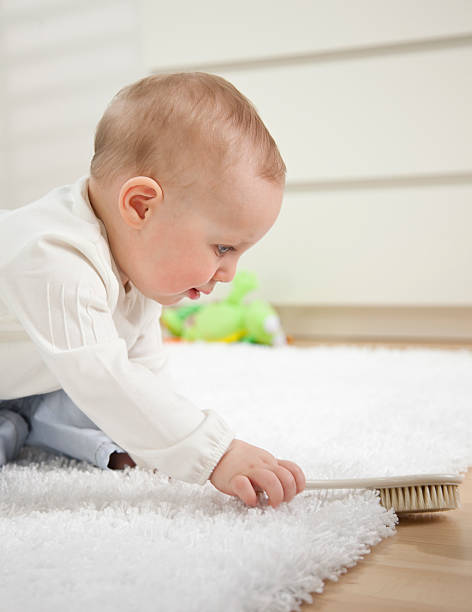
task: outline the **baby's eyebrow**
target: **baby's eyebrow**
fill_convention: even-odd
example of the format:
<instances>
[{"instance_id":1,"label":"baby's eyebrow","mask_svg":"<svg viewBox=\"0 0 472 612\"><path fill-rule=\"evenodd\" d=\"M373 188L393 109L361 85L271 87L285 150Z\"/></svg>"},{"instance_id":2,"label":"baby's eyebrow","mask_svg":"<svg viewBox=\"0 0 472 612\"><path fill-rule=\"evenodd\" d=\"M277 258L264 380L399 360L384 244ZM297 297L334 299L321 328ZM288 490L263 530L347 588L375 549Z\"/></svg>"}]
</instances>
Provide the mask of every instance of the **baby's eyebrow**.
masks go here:
<instances>
[{"instance_id":1,"label":"baby's eyebrow","mask_svg":"<svg viewBox=\"0 0 472 612\"><path fill-rule=\"evenodd\" d=\"M248 247L252 245L258 241L246 241L230 240L224 241L218 240L218 244L226 246L231 246L235 248Z\"/></svg>"},{"instance_id":2,"label":"baby's eyebrow","mask_svg":"<svg viewBox=\"0 0 472 612\"><path fill-rule=\"evenodd\" d=\"M232 242L228 242L230 243L224 243L225 245L230 246L234 249L237 250L243 250L247 248L248 248L254 244L253 242L242 242L238 243Z\"/></svg>"},{"instance_id":3,"label":"baby's eyebrow","mask_svg":"<svg viewBox=\"0 0 472 612\"><path fill-rule=\"evenodd\" d=\"M240 247L249 246L255 243L251 241L242 241L238 243L229 243L232 244L234 246L239 248Z\"/></svg>"},{"instance_id":4,"label":"baby's eyebrow","mask_svg":"<svg viewBox=\"0 0 472 612\"><path fill-rule=\"evenodd\" d=\"M218 244L221 245L230 247L228 246L230 246L234 248L239 248L244 246L247 244L251 244L247 242L227 241L219 241Z\"/></svg>"}]
</instances>

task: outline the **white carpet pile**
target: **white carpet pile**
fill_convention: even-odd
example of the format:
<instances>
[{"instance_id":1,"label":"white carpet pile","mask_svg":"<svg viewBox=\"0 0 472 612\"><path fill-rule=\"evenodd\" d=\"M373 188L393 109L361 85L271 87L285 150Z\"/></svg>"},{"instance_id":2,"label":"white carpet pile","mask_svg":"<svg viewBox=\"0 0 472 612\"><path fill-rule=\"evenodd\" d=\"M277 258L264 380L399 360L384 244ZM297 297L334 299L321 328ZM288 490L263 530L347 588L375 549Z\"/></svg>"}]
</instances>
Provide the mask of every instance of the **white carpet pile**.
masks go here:
<instances>
[{"instance_id":1,"label":"white carpet pile","mask_svg":"<svg viewBox=\"0 0 472 612\"><path fill-rule=\"evenodd\" d=\"M137 468L111 472L33 447L24 447L18 459L0 469L0 607L7 611L138 612L289 612L312 600L310 593L321 593L326 579L335 581L384 538L394 535L398 517L381 506L375 490L306 491L275 509L268 506L249 508L236 498L222 494L210 484L191 485ZM180 391L198 406L216 409L236 432L236 437L300 465L309 479L396 475L426 472L465 473L472 462L472 351L398 350L347 347L277 348L240 344L194 344L167 344L173 374Z\"/></svg>"}]
</instances>

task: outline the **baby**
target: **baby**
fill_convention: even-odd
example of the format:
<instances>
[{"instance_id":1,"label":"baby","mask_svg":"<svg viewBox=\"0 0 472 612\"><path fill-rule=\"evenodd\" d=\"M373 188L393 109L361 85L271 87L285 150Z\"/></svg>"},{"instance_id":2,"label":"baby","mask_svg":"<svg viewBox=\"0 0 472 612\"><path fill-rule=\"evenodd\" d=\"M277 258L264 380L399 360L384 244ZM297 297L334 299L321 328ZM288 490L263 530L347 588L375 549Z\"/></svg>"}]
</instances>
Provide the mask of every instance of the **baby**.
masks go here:
<instances>
[{"instance_id":1,"label":"baby","mask_svg":"<svg viewBox=\"0 0 472 612\"><path fill-rule=\"evenodd\" d=\"M163 345L159 322L162 306L176 304L185 297L197 300L201 292L209 295L217 283L232 281L240 255L260 240L273 225L281 209L286 169L277 147L251 102L224 78L200 72L148 76L118 91L98 124L90 173L72 184L55 188L41 198L15 210L0 210L0 466L16 457L23 443L37 445L109 470L138 465L187 482L203 484L208 480L221 492L240 498L246 505L257 506L257 492L265 491L273 508L304 490L306 478L298 465L236 438L226 422L212 409L201 410L176 391Z\"/></svg>"}]
</instances>

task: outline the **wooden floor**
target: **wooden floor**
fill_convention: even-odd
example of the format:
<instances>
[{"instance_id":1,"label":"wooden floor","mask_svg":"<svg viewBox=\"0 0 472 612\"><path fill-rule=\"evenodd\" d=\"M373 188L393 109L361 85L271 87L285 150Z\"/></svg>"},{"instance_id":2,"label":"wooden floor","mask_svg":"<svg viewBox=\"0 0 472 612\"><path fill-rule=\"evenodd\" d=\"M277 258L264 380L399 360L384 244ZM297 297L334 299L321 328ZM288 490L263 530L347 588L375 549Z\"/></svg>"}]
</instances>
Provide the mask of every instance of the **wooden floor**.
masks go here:
<instances>
[{"instance_id":1,"label":"wooden floor","mask_svg":"<svg viewBox=\"0 0 472 612\"><path fill-rule=\"evenodd\" d=\"M326 612L395 612L403 611L472 612L472 466L460 488L461 508L453 511L417 515L401 518L394 536L383 540L354 567L349 569L337 582L327 580L322 594L313 594L314 603L301 605L303 612L315 611ZM465 348L472 350L472 344L466 344L375 342L318 342L296 339L292 344L299 346L355 345L382 346L407 349L413 346L450 349Z\"/></svg>"}]
</instances>

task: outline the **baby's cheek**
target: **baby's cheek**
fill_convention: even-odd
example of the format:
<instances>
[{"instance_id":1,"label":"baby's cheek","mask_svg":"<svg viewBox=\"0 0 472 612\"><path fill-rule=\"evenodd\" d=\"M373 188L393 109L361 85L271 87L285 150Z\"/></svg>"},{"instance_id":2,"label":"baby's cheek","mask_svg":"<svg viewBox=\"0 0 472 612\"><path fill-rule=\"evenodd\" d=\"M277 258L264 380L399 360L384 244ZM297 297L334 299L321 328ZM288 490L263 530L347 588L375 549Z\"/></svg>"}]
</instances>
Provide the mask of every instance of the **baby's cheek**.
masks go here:
<instances>
[{"instance_id":1,"label":"baby's cheek","mask_svg":"<svg viewBox=\"0 0 472 612\"><path fill-rule=\"evenodd\" d=\"M175 263L164 270L160 270L156 276L156 284L161 292L172 294L179 293L187 290L196 285L195 274L192 273L192 270L181 265L175 265Z\"/></svg>"},{"instance_id":2,"label":"baby's cheek","mask_svg":"<svg viewBox=\"0 0 472 612\"><path fill-rule=\"evenodd\" d=\"M206 258L199 256L195 253L194 257L189 259L185 262L180 262L176 274L187 287L201 287L207 285L212 278L215 272L215 267L214 263Z\"/></svg>"},{"instance_id":3,"label":"baby's cheek","mask_svg":"<svg viewBox=\"0 0 472 612\"><path fill-rule=\"evenodd\" d=\"M207 286L214 275L217 267L213 254L202 251L189 241L185 246L166 252L164 256L153 262L153 285L163 293L174 294L182 292L194 287L200 287Z\"/></svg>"}]
</instances>

